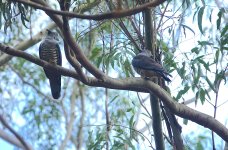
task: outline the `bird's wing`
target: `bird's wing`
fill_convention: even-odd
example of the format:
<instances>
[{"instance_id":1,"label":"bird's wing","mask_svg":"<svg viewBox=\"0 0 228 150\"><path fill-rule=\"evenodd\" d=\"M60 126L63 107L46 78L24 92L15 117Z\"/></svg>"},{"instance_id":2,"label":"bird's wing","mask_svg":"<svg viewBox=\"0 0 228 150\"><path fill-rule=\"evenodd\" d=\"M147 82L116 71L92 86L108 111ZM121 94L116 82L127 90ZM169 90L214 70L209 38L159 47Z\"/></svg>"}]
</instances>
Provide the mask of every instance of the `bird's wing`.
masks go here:
<instances>
[{"instance_id":1,"label":"bird's wing","mask_svg":"<svg viewBox=\"0 0 228 150\"><path fill-rule=\"evenodd\" d=\"M39 47L39 55L40 59L44 60L43 59L42 50L43 43L42 41Z\"/></svg>"},{"instance_id":2,"label":"bird's wing","mask_svg":"<svg viewBox=\"0 0 228 150\"><path fill-rule=\"evenodd\" d=\"M58 57L57 64L60 66L62 66L62 57L60 48L58 44L56 44L57 52Z\"/></svg>"},{"instance_id":3,"label":"bird's wing","mask_svg":"<svg viewBox=\"0 0 228 150\"><path fill-rule=\"evenodd\" d=\"M162 66L151 58L146 56L138 55L139 56L135 56L132 61L133 68L134 67L139 68L141 69L154 71L162 73L168 74Z\"/></svg>"}]
</instances>

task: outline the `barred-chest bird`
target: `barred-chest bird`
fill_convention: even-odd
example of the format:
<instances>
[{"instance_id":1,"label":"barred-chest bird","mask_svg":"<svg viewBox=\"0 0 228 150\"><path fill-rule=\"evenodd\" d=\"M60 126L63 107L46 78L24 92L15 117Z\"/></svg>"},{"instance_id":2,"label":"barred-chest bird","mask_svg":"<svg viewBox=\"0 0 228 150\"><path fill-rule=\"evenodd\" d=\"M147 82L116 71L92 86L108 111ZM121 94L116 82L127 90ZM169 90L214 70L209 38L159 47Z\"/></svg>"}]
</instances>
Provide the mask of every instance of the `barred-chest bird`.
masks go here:
<instances>
[{"instance_id":1,"label":"barred-chest bird","mask_svg":"<svg viewBox=\"0 0 228 150\"><path fill-rule=\"evenodd\" d=\"M154 77L155 75L155 74L160 76L165 80L169 82L171 81L168 76L172 77L162 66L162 65L158 63L150 57L151 55L149 51L148 50L144 50L141 52L133 58L132 63L132 65L136 72L143 77L146 78Z\"/></svg>"},{"instance_id":2,"label":"barred-chest bird","mask_svg":"<svg viewBox=\"0 0 228 150\"><path fill-rule=\"evenodd\" d=\"M62 58L60 48L58 44L59 42L58 34L59 33L48 30L47 29L47 34L43 41L41 43L39 47L39 55L40 59L44 60L54 65L57 65L62 66ZM52 95L54 99L58 99L60 97L61 87L61 74L57 73L58 72L53 71L43 68L46 76L49 80Z\"/></svg>"}]
</instances>

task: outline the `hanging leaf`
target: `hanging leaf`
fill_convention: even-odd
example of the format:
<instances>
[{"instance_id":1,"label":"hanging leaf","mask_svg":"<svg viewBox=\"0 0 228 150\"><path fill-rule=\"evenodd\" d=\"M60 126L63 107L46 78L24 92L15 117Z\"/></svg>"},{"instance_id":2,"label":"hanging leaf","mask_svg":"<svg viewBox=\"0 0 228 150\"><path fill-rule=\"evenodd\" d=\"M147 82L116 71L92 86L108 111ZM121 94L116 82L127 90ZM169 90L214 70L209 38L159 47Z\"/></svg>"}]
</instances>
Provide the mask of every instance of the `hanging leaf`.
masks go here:
<instances>
[{"instance_id":1,"label":"hanging leaf","mask_svg":"<svg viewBox=\"0 0 228 150\"><path fill-rule=\"evenodd\" d=\"M92 60L101 55L102 49L101 47L97 47L93 48L91 53L92 53L90 57L91 61Z\"/></svg>"},{"instance_id":2,"label":"hanging leaf","mask_svg":"<svg viewBox=\"0 0 228 150\"><path fill-rule=\"evenodd\" d=\"M23 6L24 5L18 4L18 6L21 16L20 14L22 23L26 28L30 29L29 28L28 26L27 28L26 22L30 22L29 21L26 16L27 11L25 9Z\"/></svg>"},{"instance_id":3,"label":"hanging leaf","mask_svg":"<svg viewBox=\"0 0 228 150\"><path fill-rule=\"evenodd\" d=\"M220 10L217 16L218 16L217 23L217 29L219 30L220 29L221 19L225 11L225 9L223 8L221 9Z\"/></svg>"},{"instance_id":4,"label":"hanging leaf","mask_svg":"<svg viewBox=\"0 0 228 150\"><path fill-rule=\"evenodd\" d=\"M198 44L202 46L212 45L214 44L207 41L198 41Z\"/></svg>"},{"instance_id":5,"label":"hanging leaf","mask_svg":"<svg viewBox=\"0 0 228 150\"><path fill-rule=\"evenodd\" d=\"M224 28L223 28L221 32L221 36L219 37L223 37L228 30L228 22Z\"/></svg>"},{"instance_id":6,"label":"hanging leaf","mask_svg":"<svg viewBox=\"0 0 228 150\"><path fill-rule=\"evenodd\" d=\"M201 88L199 90L199 97L202 105L203 103L204 105L205 99L205 90Z\"/></svg>"},{"instance_id":7,"label":"hanging leaf","mask_svg":"<svg viewBox=\"0 0 228 150\"><path fill-rule=\"evenodd\" d=\"M199 82L199 81L201 74L201 67L199 63L197 63L197 67L198 67L196 74L194 76L194 83L196 86Z\"/></svg>"},{"instance_id":8,"label":"hanging leaf","mask_svg":"<svg viewBox=\"0 0 228 150\"><path fill-rule=\"evenodd\" d=\"M199 90L198 92L197 90L196 94L195 98L196 96L195 101L195 107L197 105L199 96Z\"/></svg>"},{"instance_id":9,"label":"hanging leaf","mask_svg":"<svg viewBox=\"0 0 228 150\"><path fill-rule=\"evenodd\" d=\"M197 10L194 12L193 17L193 21L194 21L197 13L200 8L201 7L197 7Z\"/></svg>"},{"instance_id":10,"label":"hanging leaf","mask_svg":"<svg viewBox=\"0 0 228 150\"><path fill-rule=\"evenodd\" d=\"M134 74L132 70L131 64L127 58L124 62L123 67L124 67L124 71L127 77L130 77L130 75L133 76Z\"/></svg>"},{"instance_id":11,"label":"hanging leaf","mask_svg":"<svg viewBox=\"0 0 228 150\"><path fill-rule=\"evenodd\" d=\"M218 62L220 51L221 50L217 49L215 54L215 58L214 63L218 63Z\"/></svg>"},{"instance_id":12,"label":"hanging leaf","mask_svg":"<svg viewBox=\"0 0 228 150\"><path fill-rule=\"evenodd\" d=\"M209 94L209 91L207 90L205 90L205 92L209 100L211 100L211 98Z\"/></svg>"},{"instance_id":13,"label":"hanging leaf","mask_svg":"<svg viewBox=\"0 0 228 150\"><path fill-rule=\"evenodd\" d=\"M182 96L183 95L190 89L190 86L186 85L183 90L180 90L177 95L175 99L176 100L178 101Z\"/></svg>"},{"instance_id":14,"label":"hanging leaf","mask_svg":"<svg viewBox=\"0 0 228 150\"><path fill-rule=\"evenodd\" d=\"M215 88L211 81L209 80L207 76L206 75L205 79L210 87L214 92L216 92Z\"/></svg>"},{"instance_id":15,"label":"hanging leaf","mask_svg":"<svg viewBox=\"0 0 228 150\"><path fill-rule=\"evenodd\" d=\"M198 15L198 26L201 33L203 34L202 24L202 20L205 7L201 7L199 10Z\"/></svg>"},{"instance_id":16,"label":"hanging leaf","mask_svg":"<svg viewBox=\"0 0 228 150\"><path fill-rule=\"evenodd\" d=\"M183 3L182 7L183 6L184 6L185 3L186 7L187 8L191 6L191 4L190 0L184 0Z\"/></svg>"},{"instance_id":17,"label":"hanging leaf","mask_svg":"<svg viewBox=\"0 0 228 150\"><path fill-rule=\"evenodd\" d=\"M195 33L193 29L186 25L182 24L181 25L184 29L187 28L189 30L195 35Z\"/></svg>"},{"instance_id":18,"label":"hanging leaf","mask_svg":"<svg viewBox=\"0 0 228 150\"><path fill-rule=\"evenodd\" d=\"M212 17L213 9L212 9L209 17L209 21L212 22Z\"/></svg>"},{"instance_id":19,"label":"hanging leaf","mask_svg":"<svg viewBox=\"0 0 228 150\"><path fill-rule=\"evenodd\" d=\"M199 49L200 48L196 47L190 50L192 51L190 52L194 53L199 54Z\"/></svg>"},{"instance_id":20,"label":"hanging leaf","mask_svg":"<svg viewBox=\"0 0 228 150\"><path fill-rule=\"evenodd\" d=\"M209 65L208 61L207 63L202 59L198 59L199 63L203 64L203 66L204 66L206 70L210 71Z\"/></svg>"}]
</instances>

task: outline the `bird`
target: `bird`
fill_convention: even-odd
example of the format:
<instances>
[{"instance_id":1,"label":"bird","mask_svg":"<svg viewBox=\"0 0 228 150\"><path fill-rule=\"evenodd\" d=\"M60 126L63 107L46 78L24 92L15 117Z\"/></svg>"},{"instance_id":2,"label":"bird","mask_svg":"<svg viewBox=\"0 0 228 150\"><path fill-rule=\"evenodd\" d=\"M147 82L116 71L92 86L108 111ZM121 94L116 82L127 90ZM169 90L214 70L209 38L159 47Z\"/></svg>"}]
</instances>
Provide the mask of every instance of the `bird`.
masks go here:
<instances>
[{"instance_id":1,"label":"bird","mask_svg":"<svg viewBox=\"0 0 228 150\"><path fill-rule=\"evenodd\" d=\"M41 43L39 47L39 55L40 59L44 60L51 64L56 65L62 66L62 57L60 48L58 44L59 42L58 33L53 31L47 30L47 34L43 41ZM49 80L52 95L54 99L58 99L60 97L61 87L61 74L60 74L55 71L53 71L43 68L44 71L46 76Z\"/></svg>"},{"instance_id":2,"label":"bird","mask_svg":"<svg viewBox=\"0 0 228 150\"><path fill-rule=\"evenodd\" d=\"M148 78L153 77L157 75L161 76L163 79L169 82L172 80L167 76L173 77L162 67L162 65L158 63L153 59L149 56L151 55L148 50L144 50L142 51L132 59L132 65L134 69L141 77Z\"/></svg>"}]
</instances>

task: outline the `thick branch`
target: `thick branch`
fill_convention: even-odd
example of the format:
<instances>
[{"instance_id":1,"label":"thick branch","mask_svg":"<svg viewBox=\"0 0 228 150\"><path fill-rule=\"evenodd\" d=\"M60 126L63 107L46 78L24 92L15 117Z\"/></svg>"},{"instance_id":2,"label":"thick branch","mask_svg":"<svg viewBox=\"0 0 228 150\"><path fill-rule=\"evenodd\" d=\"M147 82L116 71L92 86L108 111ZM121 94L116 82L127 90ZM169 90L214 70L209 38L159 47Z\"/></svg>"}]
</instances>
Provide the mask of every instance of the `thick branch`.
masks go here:
<instances>
[{"instance_id":1,"label":"thick branch","mask_svg":"<svg viewBox=\"0 0 228 150\"><path fill-rule=\"evenodd\" d=\"M136 14L140 12L141 12L147 8L152 7L158 6L159 5L166 1L167 0L155 0L151 2L146 3L137 7L130 9L128 9L118 10L106 13L94 15L85 15L71 12L65 11L60 11L51 9L50 7L44 6L35 2L24 0L13 0L13 1L25 4L35 8L40 9L46 12L56 14L70 17L75 18L85 19L94 20L98 20L96 21L107 19L111 19L120 18Z\"/></svg>"},{"instance_id":2,"label":"thick branch","mask_svg":"<svg viewBox=\"0 0 228 150\"><path fill-rule=\"evenodd\" d=\"M68 61L75 69L81 78L81 80L84 80L82 81L87 82L87 79L82 70L81 66L74 56L75 56L73 52L70 50L68 44L67 46L67 42L64 41L64 48L66 57ZM63 30L61 31L65 31L63 32L70 30L69 23L69 21L67 17L64 16L62 17L63 21ZM60 6L62 10L69 9L69 7L65 8L66 6L64 2L65 1L61 1Z\"/></svg>"},{"instance_id":3,"label":"thick branch","mask_svg":"<svg viewBox=\"0 0 228 150\"><path fill-rule=\"evenodd\" d=\"M32 149L17 132L9 125L3 117L4 116L0 115L0 120L3 125L18 139L26 150L32 150Z\"/></svg>"},{"instance_id":4,"label":"thick branch","mask_svg":"<svg viewBox=\"0 0 228 150\"><path fill-rule=\"evenodd\" d=\"M214 131L216 133L222 138L226 141L228 142L228 131L226 127L218 121L212 117L208 115L201 112L197 111L182 104L176 102L170 95L158 85L148 80L145 80L141 78L127 78L121 79L113 78L106 76L104 76L103 80L99 80L95 78L89 77L87 82L82 82L88 86L99 87L109 88L112 89L125 90L141 92L147 92L151 91L152 92L157 96L169 107L170 111L179 116L183 118L188 119ZM36 64L43 67L54 71L58 71L62 75L71 77L81 81L80 78L77 73L68 69L58 66L54 66L48 63L33 56L22 51L16 50L12 48L6 46L0 43L0 50L8 54L23 58Z\"/></svg>"},{"instance_id":5,"label":"thick branch","mask_svg":"<svg viewBox=\"0 0 228 150\"><path fill-rule=\"evenodd\" d=\"M154 135L154 137L156 149L163 150L165 150L164 138L163 137L162 125L161 112L159 104L159 100L157 96L155 94L151 93L150 94L150 100L152 116L152 124ZM153 21L155 22L155 20L153 20L152 19L152 14L153 16L151 9L147 9L143 12L144 18L143 16L144 22L144 30L146 34L145 35L145 44L146 48L150 50L152 53L153 54L155 53L155 49L153 49L153 44L155 39L153 39L154 36L152 30L153 32L154 27L152 24ZM158 83L158 81L155 81L155 83ZM154 54L153 56L155 56Z\"/></svg>"},{"instance_id":6,"label":"thick branch","mask_svg":"<svg viewBox=\"0 0 228 150\"><path fill-rule=\"evenodd\" d=\"M6 133L4 130L0 129L0 137L4 140L22 149L26 149L25 148L18 139Z\"/></svg>"}]
</instances>

